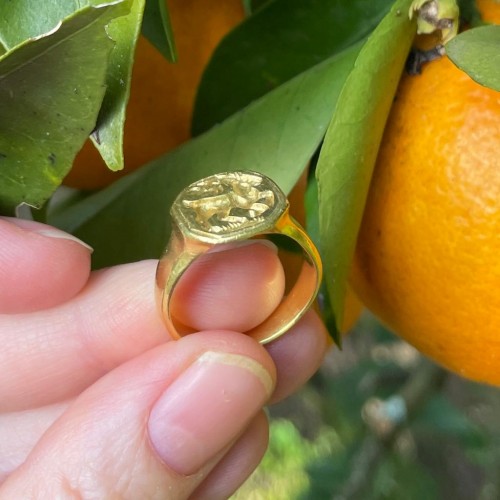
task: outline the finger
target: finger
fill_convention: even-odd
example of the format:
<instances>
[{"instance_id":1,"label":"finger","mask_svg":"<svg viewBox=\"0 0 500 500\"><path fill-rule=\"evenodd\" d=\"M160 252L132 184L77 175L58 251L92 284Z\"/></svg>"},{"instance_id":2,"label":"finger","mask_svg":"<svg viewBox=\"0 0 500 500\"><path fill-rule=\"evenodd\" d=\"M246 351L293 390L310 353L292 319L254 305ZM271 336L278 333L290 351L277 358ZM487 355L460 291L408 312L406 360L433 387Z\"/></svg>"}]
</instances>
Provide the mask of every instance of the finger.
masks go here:
<instances>
[{"instance_id":1,"label":"finger","mask_svg":"<svg viewBox=\"0 0 500 500\"><path fill-rule=\"evenodd\" d=\"M65 402L37 409L20 412L0 414L0 484L16 469L21 465L44 433L65 410L69 403Z\"/></svg>"},{"instance_id":2,"label":"finger","mask_svg":"<svg viewBox=\"0 0 500 500\"><path fill-rule=\"evenodd\" d=\"M276 389L272 399L275 403L293 392L304 383L318 368L328 344L323 326L314 313L310 313L280 341L276 341L268 347L278 369L278 380ZM60 404L51 407L0 416L0 457L5 457L0 464L0 480L22 463L34 444L65 406ZM212 477L218 477L218 473L213 472L196 493L203 497L206 488L208 492L216 491L219 483ZM221 474L229 474L222 463L217 466L215 470L222 470ZM258 455L257 451L255 455L251 454L245 455L249 460ZM213 495L212 498L223 498L224 496ZM245 470L242 466L238 470ZM299 352L300 358L296 359ZM234 485L238 482L235 478Z\"/></svg>"},{"instance_id":3,"label":"finger","mask_svg":"<svg viewBox=\"0 0 500 500\"><path fill-rule=\"evenodd\" d=\"M280 401L300 388L319 368L330 345L325 327L315 312L311 310L286 334L266 346L277 368L278 379L271 401L273 403Z\"/></svg>"},{"instance_id":4,"label":"finger","mask_svg":"<svg viewBox=\"0 0 500 500\"><path fill-rule=\"evenodd\" d=\"M187 498L245 430L267 400L274 385L274 365L265 350L248 337L228 332L207 332L203 335L194 335L158 347L126 363L104 377L80 396L43 436L24 464L11 475L0 489L2 498L30 498L37 495L44 498L58 498L66 496L85 498Z\"/></svg>"},{"instance_id":5,"label":"finger","mask_svg":"<svg viewBox=\"0 0 500 500\"><path fill-rule=\"evenodd\" d=\"M49 226L35 222L11 218L0 217L0 314L28 312L51 307L63 303L77 294L87 281L90 270L90 247L72 236Z\"/></svg>"},{"instance_id":6,"label":"finger","mask_svg":"<svg viewBox=\"0 0 500 500\"><path fill-rule=\"evenodd\" d=\"M0 338L3 347L0 351L0 365L2 369L0 380L0 410L13 411L42 406L73 397L108 371L127 360L169 339L158 313L154 297L156 261L147 261L104 270L93 274L84 290L73 300L61 306L34 314L18 315L14 317L0 316ZM277 256L268 246L257 244L236 249L236 258L230 257L230 251L211 254L212 270L208 271L202 266L197 284L206 300L195 297L199 315L207 326L213 324L211 329L227 327L223 318L237 310L240 314L239 327L247 330L253 323L252 314L258 309L268 314L275 308L269 289L276 286L278 296L283 285L277 279L281 265ZM226 296L224 300L214 301L212 297Z\"/></svg>"},{"instance_id":7,"label":"finger","mask_svg":"<svg viewBox=\"0 0 500 500\"><path fill-rule=\"evenodd\" d=\"M245 432L225 455L191 496L190 500L202 500L227 499L242 485L259 464L265 454L269 438L269 428L266 416L262 411L252 422Z\"/></svg>"},{"instance_id":8,"label":"finger","mask_svg":"<svg viewBox=\"0 0 500 500\"><path fill-rule=\"evenodd\" d=\"M88 284L74 300L56 308L35 313L12 316L0 316L0 337L3 347L0 351L0 365L2 369L0 380L0 411L16 411L48 405L75 396L105 373L124 361L168 339L168 335L160 319L153 299L153 283L156 261L145 261L138 263L104 270L92 274Z\"/></svg>"},{"instance_id":9,"label":"finger","mask_svg":"<svg viewBox=\"0 0 500 500\"><path fill-rule=\"evenodd\" d=\"M278 248L273 244L265 240L244 241L237 248L233 245L221 251L211 252L196 260L187 271L176 288L172 298L172 314L186 324L198 330L221 329L244 332L262 323L279 304L283 296L285 284L284 270L277 256ZM226 286L219 286L222 282Z\"/></svg>"}]
</instances>

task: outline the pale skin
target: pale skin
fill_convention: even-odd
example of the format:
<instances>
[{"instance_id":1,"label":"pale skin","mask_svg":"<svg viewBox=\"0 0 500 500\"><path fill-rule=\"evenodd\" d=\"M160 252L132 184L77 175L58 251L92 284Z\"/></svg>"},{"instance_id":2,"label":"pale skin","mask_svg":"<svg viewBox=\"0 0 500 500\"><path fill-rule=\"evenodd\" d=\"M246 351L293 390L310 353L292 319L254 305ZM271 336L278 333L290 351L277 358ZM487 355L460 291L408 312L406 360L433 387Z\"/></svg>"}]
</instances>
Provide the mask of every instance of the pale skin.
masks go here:
<instances>
[{"instance_id":1,"label":"pale skin","mask_svg":"<svg viewBox=\"0 0 500 500\"><path fill-rule=\"evenodd\" d=\"M241 333L271 313L281 298L284 285L283 269L273 248L258 243L212 253L192 268L178 291L174 310L184 322L204 330L173 342L158 316L153 293L156 261L143 261L90 273L91 250L64 233L40 224L0 218L0 367L0 499L72 498L97 499L225 499L241 485L260 461L267 446L268 425L263 406L281 400L299 388L317 369L329 344L323 326L315 314L310 311L291 331L265 348Z\"/></svg>"}]
</instances>

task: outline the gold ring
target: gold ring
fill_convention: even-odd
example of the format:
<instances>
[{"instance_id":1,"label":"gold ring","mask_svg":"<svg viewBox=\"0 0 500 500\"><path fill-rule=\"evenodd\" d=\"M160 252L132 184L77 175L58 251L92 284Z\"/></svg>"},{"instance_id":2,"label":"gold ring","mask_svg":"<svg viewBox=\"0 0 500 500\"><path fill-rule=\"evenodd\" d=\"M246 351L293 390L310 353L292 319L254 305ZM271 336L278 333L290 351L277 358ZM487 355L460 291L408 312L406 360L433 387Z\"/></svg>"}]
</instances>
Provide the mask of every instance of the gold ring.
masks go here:
<instances>
[{"instance_id":1,"label":"gold ring","mask_svg":"<svg viewBox=\"0 0 500 500\"><path fill-rule=\"evenodd\" d=\"M322 268L320 256L313 243L301 227L289 214L289 204L283 192L271 179L259 173L251 171L242 171L216 174L191 184L180 193L171 207L172 231L168 245L158 265L156 276L156 297L160 313L169 331L175 339L196 331L178 321L171 313L171 300L175 287L188 267L200 256L211 250L214 246L238 241L275 235L280 235L292 240L302 249L302 267L294 284L271 315L262 323L245 333L263 344L272 341L284 333L299 320L315 300L321 282Z\"/></svg>"}]
</instances>

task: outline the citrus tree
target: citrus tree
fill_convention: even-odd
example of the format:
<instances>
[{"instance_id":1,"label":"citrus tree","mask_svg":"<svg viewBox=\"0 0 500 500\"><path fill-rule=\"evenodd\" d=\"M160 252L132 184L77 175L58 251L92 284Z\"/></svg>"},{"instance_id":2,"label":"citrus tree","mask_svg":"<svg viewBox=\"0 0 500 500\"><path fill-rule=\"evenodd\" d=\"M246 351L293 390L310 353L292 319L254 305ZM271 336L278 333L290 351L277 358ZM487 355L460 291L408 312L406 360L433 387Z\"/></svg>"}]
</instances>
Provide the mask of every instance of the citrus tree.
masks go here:
<instances>
[{"instance_id":1,"label":"citrus tree","mask_svg":"<svg viewBox=\"0 0 500 500\"><path fill-rule=\"evenodd\" d=\"M322 252L325 273L319 308L336 344L360 315L360 301L393 331L447 370L481 383L500 384L500 27L500 4L495 0L360 0L218 0L174 0L52 1L41 10L35 0L19 0L0 4L0 213L31 217L73 233L94 247L94 268L160 256L169 238L169 207L181 189L195 180L223 171L251 169L272 177L289 195L295 215L304 222ZM301 469L304 480L292 493L278 486L275 499L302 494L325 499L336 493L347 498L406 498L435 496L467 476L469 491L498 492L499 481L484 463L497 464L494 425L482 427L465 416L477 394L494 409L499 399L496 390L456 379L389 334L372 316L364 316L353 335L344 338L345 351L337 351L298 400L298 408L312 398L318 420L313 446L288 433L303 458L289 466ZM435 435L444 435L470 473L460 478L438 468L446 462L437 460ZM258 478L289 473L270 461L250 487L259 489ZM277 441L270 442L277 463L290 455L285 436L281 453ZM457 386L469 397L452 398Z\"/></svg>"}]
</instances>

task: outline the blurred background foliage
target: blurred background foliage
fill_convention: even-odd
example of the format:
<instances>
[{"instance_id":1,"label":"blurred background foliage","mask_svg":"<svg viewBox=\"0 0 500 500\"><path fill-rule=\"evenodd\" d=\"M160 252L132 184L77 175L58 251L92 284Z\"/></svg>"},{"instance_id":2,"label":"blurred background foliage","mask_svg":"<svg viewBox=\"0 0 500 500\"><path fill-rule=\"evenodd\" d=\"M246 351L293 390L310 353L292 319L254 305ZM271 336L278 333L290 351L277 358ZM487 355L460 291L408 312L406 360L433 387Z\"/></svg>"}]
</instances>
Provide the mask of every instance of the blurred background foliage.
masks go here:
<instances>
[{"instance_id":1,"label":"blurred background foliage","mask_svg":"<svg viewBox=\"0 0 500 500\"><path fill-rule=\"evenodd\" d=\"M332 348L319 372L301 391L283 402L270 408L271 433L269 449L263 462L243 487L232 497L236 500L253 499L258 500L379 499L410 500L417 499L492 500L500 498L500 433L498 429L500 414L500 394L496 388L468 381L440 368L423 357L414 348L389 332L369 313L365 312L349 334L344 338L342 351Z\"/></svg>"}]
</instances>

